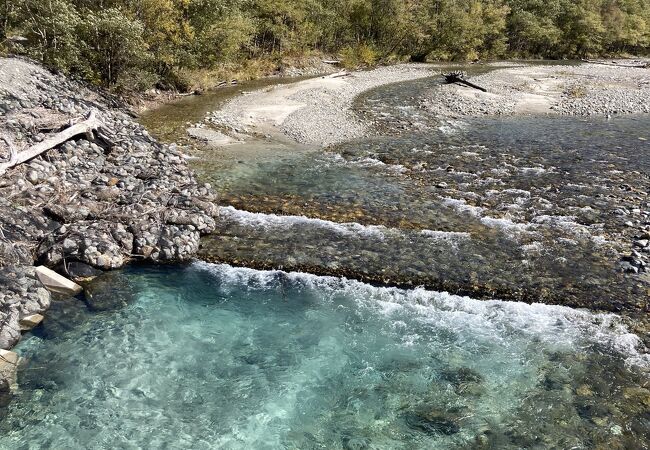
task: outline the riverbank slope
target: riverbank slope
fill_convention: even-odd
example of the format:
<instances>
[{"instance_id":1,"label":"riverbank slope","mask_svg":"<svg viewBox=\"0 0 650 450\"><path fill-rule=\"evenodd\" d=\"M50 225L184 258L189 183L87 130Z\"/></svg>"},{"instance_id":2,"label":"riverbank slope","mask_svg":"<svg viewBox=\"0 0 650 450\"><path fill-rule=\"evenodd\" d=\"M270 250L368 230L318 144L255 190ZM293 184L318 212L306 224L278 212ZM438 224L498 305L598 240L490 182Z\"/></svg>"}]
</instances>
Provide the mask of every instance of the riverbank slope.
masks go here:
<instances>
[{"instance_id":1,"label":"riverbank slope","mask_svg":"<svg viewBox=\"0 0 650 450\"><path fill-rule=\"evenodd\" d=\"M12 146L19 152L45 142L92 114L102 125L102 135L78 135L25 163L9 169L0 178L0 278L3 288L0 294L0 349L10 349L21 337L21 319L47 311L52 297L35 278L34 265L45 265L71 276L119 268L132 261L173 262L191 259L199 247L199 237L214 230L217 211L214 203L215 197L209 186L199 184L187 166L182 154L175 145L161 145L118 104L81 84L51 73L35 63L18 58L0 58L0 162L9 161Z\"/></svg>"}]
</instances>

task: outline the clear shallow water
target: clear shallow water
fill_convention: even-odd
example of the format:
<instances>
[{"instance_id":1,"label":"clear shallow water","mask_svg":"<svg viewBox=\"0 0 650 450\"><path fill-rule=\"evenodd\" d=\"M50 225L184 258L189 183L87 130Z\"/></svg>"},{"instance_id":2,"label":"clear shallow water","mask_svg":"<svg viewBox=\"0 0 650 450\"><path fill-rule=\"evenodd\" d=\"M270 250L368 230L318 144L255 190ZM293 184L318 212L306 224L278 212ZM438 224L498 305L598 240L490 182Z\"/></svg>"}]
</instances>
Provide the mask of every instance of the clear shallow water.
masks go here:
<instances>
[{"instance_id":1,"label":"clear shallow water","mask_svg":"<svg viewBox=\"0 0 650 450\"><path fill-rule=\"evenodd\" d=\"M269 140L223 150L205 150L192 164L202 180L211 182L220 195L220 204L227 206L215 234L204 240L201 259L263 269L276 268L347 277L391 285L418 286L479 297L549 303L647 315L650 283L649 275L631 276L622 272L621 259L633 253L633 242L650 229L650 218L646 213L650 204L650 119L646 116L604 118L524 117L441 119L422 107L422 99L434 94L440 77L378 87L355 100L356 111L374 126L377 136L344 143L320 152ZM149 115L147 124L178 123L185 115L173 109ZM444 232L464 236L463 240L438 239ZM350 224L350 233L333 233L339 224ZM189 102L199 111L206 100L199 97ZM368 233L368 227L389 229L381 233ZM471 70L486 70L472 65ZM265 215L252 217L249 212Z\"/></svg>"},{"instance_id":2,"label":"clear shallow water","mask_svg":"<svg viewBox=\"0 0 650 450\"><path fill-rule=\"evenodd\" d=\"M649 437L647 358L635 352L636 337L629 335L614 316L595 315L565 308L493 301L483 302L421 290L408 291L374 287L354 281L279 272L263 272L201 263L182 268L132 269L125 274L137 291L124 309L90 315L82 303L66 302L55 307L44 329L22 342L18 350L29 361L21 372L21 389L0 426L0 448L169 448L286 449L559 448L645 448Z\"/></svg>"},{"instance_id":3,"label":"clear shallow water","mask_svg":"<svg viewBox=\"0 0 650 450\"><path fill-rule=\"evenodd\" d=\"M618 265L622 255L628 255L643 223L650 224L640 213L648 209L650 120L646 117L590 118L529 117L525 118L474 119L456 123L455 127L371 138L342 144L325 152L290 155L270 163L250 164L249 172L225 175L208 161L195 162L203 178L214 182L222 196L222 204L234 206L241 214L225 209L216 234L205 240L201 258L257 268L285 268L400 285L424 285L436 289L475 296L541 302L618 311L648 312L648 278L624 276ZM332 234L331 228L307 220L297 223L300 216L338 223L356 223L369 227L390 227L391 233L368 235L362 228L359 234ZM422 235L426 231L469 234L469 238L450 246ZM266 225L260 216L253 220L245 211L267 214ZM629 220L639 221L638 228L624 225ZM276 216L288 216L283 223Z\"/></svg>"}]
</instances>

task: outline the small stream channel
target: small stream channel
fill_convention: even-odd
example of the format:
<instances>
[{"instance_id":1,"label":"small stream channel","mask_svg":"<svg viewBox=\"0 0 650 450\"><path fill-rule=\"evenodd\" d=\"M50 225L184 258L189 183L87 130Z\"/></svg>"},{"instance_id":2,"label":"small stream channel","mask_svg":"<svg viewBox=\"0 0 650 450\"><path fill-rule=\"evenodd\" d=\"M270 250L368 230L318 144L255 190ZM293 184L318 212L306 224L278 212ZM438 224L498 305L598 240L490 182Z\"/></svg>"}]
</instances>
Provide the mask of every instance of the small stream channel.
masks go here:
<instances>
[{"instance_id":1,"label":"small stream channel","mask_svg":"<svg viewBox=\"0 0 650 450\"><path fill-rule=\"evenodd\" d=\"M417 99L437 82L434 78L379 88L358 98L356 108L375 125L378 136L321 150L270 142L241 152L199 148L192 166L222 195L220 230L204 240L200 263L176 267L131 267L120 275L129 289L116 291L119 307L93 312L77 301L60 301L49 319L17 348L29 362L21 372L21 388L0 425L0 448L394 449L647 448L650 437L649 359L618 316L566 307L588 307L640 316L647 310L647 280L623 275L616 265L628 239L617 211L647 200L650 154L642 151L650 135L650 119L643 117L605 119L523 118L444 120L427 116ZM165 106L142 118L154 135L177 140L186 122L195 122L246 86ZM553 303L565 306L530 305L516 301Z\"/></svg>"}]
</instances>

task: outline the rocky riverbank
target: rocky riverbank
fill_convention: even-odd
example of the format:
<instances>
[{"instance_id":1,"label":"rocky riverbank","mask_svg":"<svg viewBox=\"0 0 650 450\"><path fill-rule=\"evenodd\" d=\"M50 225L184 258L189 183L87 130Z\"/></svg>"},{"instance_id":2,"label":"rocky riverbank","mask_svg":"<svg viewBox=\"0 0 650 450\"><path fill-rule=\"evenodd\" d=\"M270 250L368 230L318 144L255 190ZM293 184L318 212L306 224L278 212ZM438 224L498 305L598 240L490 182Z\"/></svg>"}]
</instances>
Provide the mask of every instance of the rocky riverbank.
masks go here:
<instances>
[{"instance_id":1,"label":"rocky riverbank","mask_svg":"<svg viewBox=\"0 0 650 450\"><path fill-rule=\"evenodd\" d=\"M471 78L472 82L486 89L484 92L458 84L442 84L430 90L420 104L423 109L443 117L459 117L493 115L538 114L553 114L577 116L592 116L597 115L610 116L623 114L650 113L650 69L630 67L623 65L607 65L586 63L577 65L527 65L516 67L499 67L495 70Z\"/></svg>"},{"instance_id":2,"label":"rocky riverbank","mask_svg":"<svg viewBox=\"0 0 650 450\"><path fill-rule=\"evenodd\" d=\"M3 57L0 61L0 135L6 142L0 142L0 163L9 160L9 142L20 152L55 135L91 113L104 125L102 136L80 135L5 173L0 178L0 278L3 289L0 293L0 349L10 349L20 340L21 320L31 315L44 313L50 305L51 295L35 278L34 265L45 265L71 277L88 275L95 269L104 270L117 269L132 261L171 262L190 260L198 249L200 236L214 231L217 212L211 187L197 182L178 147L158 143L115 101L81 84L51 73L30 61Z\"/></svg>"}]
</instances>

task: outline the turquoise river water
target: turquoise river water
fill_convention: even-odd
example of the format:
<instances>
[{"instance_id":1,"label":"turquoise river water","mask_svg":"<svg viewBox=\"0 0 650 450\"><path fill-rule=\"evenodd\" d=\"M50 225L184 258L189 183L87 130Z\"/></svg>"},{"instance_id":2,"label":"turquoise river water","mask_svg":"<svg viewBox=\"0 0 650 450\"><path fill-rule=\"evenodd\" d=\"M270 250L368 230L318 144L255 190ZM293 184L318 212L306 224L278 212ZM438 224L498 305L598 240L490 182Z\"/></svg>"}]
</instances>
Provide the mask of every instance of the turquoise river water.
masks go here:
<instances>
[{"instance_id":1,"label":"turquoise river water","mask_svg":"<svg viewBox=\"0 0 650 450\"><path fill-rule=\"evenodd\" d=\"M74 327L65 320L51 323L21 344L20 352L30 362L22 373L21 388L0 431L0 449L44 448L61 449L111 448L344 449L503 448L592 448L605 442L640 449L648 412L623 413L616 399L623 389L628 403L643 401L634 375L644 359L633 351L634 340L613 316L588 314L567 308L493 301L485 302L422 290L379 288L353 281L302 274L258 271L198 263L178 269L130 269L125 277L136 290L122 310L91 314L80 303L68 305L58 312L62 319L74 318Z\"/></svg>"}]
</instances>

